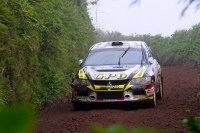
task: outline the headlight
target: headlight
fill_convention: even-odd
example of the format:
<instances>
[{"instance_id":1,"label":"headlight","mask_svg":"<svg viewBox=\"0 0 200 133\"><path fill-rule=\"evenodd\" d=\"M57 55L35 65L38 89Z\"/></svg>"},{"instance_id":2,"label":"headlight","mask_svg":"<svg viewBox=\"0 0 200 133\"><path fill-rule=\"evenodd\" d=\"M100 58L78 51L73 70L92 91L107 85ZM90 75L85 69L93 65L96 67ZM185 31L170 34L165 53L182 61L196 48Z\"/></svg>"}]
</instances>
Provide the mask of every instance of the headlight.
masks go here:
<instances>
[{"instance_id":1,"label":"headlight","mask_svg":"<svg viewBox=\"0 0 200 133\"><path fill-rule=\"evenodd\" d=\"M140 84L151 84L151 77L145 77L141 78L136 78L131 80L130 83L131 85Z\"/></svg>"},{"instance_id":2,"label":"headlight","mask_svg":"<svg viewBox=\"0 0 200 133\"><path fill-rule=\"evenodd\" d=\"M75 79L73 83L75 85L79 86L83 85L86 86L90 85L90 84L88 80L76 79Z\"/></svg>"}]
</instances>

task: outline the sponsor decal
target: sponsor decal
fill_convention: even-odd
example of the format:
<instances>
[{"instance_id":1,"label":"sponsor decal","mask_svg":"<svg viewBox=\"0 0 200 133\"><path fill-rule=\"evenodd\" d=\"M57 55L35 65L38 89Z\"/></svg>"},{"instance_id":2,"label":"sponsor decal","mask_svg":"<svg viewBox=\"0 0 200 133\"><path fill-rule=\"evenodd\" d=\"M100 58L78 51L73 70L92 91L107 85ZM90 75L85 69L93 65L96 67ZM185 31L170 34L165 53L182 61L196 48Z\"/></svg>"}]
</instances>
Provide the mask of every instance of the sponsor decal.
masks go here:
<instances>
[{"instance_id":1,"label":"sponsor decal","mask_svg":"<svg viewBox=\"0 0 200 133\"><path fill-rule=\"evenodd\" d=\"M125 99L123 98L119 98L115 99L97 99L96 102L106 102L119 101L123 101Z\"/></svg>"},{"instance_id":2,"label":"sponsor decal","mask_svg":"<svg viewBox=\"0 0 200 133\"><path fill-rule=\"evenodd\" d=\"M114 74L111 73L107 74L96 74L92 77L95 79L109 79L113 78L122 79L126 79L127 75L127 74L122 73Z\"/></svg>"},{"instance_id":3,"label":"sponsor decal","mask_svg":"<svg viewBox=\"0 0 200 133\"><path fill-rule=\"evenodd\" d=\"M109 91L113 89L116 90L114 89L119 89L120 90L124 88L124 85L112 85L111 83L109 84L104 86L94 85L96 90L101 90L101 89L105 90L105 89Z\"/></svg>"},{"instance_id":4,"label":"sponsor decal","mask_svg":"<svg viewBox=\"0 0 200 133\"><path fill-rule=\"evenodd\" d=\"M154 74L152 70L149 70L147 73L147 75L152 76Z\"/></svg>"},{"instance_id":5,"label":"sponsor decal","mask_svg":"<svg viewBox=\"0 0 200 133\"><path fill-rule=\"evenodd\" d=\"M94 77L94 79L103 79L104 75L102 74L95 74Z\"/></svg>"},{"instance_id":6,"label":"sponsor decal","mask_svg":"<svg viewBox=\"0 0 200 133\"><path fill-rule=\"evenodd\" d=\"M102 99L102 101L117 101L117 99Z\"/></svg>"},{"instance_id":7,"label":"sponsor decal","mask_svg":"<svg viewBox=\"0 0 200 133\"><path fill-rule=\"evenodd\" d=\"M120 87L117 85L110 85L106 86L101 86L101 89L107 88L110 89L118 89Z\"/></svg>"},{"instance_id":8,"label":"sponsor decal","mask_svg":"<svg viewBox=\"0 0 200 133\"><path fill-rule=\"evenodd\" d=\"M133 99L134 98L142 99L146 97L145 95L133 95Z\"/></svg>"},{"instance_id":9,"label":"sponsor decal","mask_svg":"<svg viewBox=\"0 0 200 133\"><path fill-rule=\"evenodd\" d=\"M131 87L133 89L145 89L146 87L146 85L136 85Z\"/></svg>"},{"instance_id":10,"label":"sponsor decal","mask_svg":"<svg viewBox=\"0 0 200 133\"><path fill-rule=\"evenodd\" d=\"M152 89L146 90L146 93L149 94L153 94L154 92L154 90Z\"/></svg>"}]
</instances>

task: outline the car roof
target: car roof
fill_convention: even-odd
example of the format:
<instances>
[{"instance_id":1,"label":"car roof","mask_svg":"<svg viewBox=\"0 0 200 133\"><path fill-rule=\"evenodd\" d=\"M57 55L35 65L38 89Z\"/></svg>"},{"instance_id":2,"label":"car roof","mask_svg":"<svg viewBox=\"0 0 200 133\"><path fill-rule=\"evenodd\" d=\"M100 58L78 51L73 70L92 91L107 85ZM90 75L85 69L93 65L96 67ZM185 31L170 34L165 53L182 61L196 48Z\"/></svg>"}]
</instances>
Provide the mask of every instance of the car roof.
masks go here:
<instances>
[{"instance_id":1,"label":"car roof","mask_svg":"<svg viewBox=\"0 0 200 133\"><path fill-rule=\"evenodd\" d=\"M101 42L97 43L90 47L90 50L102 49L111 48L115 48L117 47L122 48L126 48L128 47L133 48L137 48L146 47L146 43L142 41L110 41L108 42Z\"/></svg>"}]
</instances>

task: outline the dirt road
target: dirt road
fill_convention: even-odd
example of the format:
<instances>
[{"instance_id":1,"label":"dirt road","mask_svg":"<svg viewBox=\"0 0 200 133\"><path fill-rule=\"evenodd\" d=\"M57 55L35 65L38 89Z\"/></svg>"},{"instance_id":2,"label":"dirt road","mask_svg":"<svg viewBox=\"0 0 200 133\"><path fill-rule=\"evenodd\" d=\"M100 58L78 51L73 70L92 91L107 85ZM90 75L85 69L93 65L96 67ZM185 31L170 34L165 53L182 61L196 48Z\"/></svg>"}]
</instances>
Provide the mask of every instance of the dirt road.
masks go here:
<instances>
[{"instance_id":1,"label":"dirt road","mask_svg":"<svg viewBox=\"0 0 200 133\"><path fill-rule=\"evenodd\" d=\"M38 117L38 123L36 133L90 133L89 124L92 122L102 125L106 127L111 125L117 123L123 124L129 128L131 128L137 125L149 127L153 127L157 129L166 129L180 133L186 133L186 126L181 124L179 122L191 114L200 117L200 104L196 99L197 92L200 91L200 69L195 68L187 66L182 66L180 67L162 67L162 69L164 80L164 96L160 101L159 99L156 108L149 108L139 104L130 104L135 107L131 109L126 109L120 104L106 105L102 105L91 110L74 111L71 103L69 98L64 99L63 101L55 105L49 105L42 109Z\"/></svg>"}]
</instances>

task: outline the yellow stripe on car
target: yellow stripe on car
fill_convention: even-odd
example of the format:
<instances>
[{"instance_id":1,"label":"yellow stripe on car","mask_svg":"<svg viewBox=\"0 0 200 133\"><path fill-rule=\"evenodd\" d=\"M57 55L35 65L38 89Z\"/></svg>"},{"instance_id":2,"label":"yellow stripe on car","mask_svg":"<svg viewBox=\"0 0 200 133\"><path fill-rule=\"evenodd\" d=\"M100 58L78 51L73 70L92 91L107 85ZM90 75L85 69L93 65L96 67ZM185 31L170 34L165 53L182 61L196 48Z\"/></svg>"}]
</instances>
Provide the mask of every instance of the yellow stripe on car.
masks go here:
<instances>
[{"instance_id":1,"label":"yellow stripe on car","mask_svg":"<svg viewBox=\"0 0 200 133\"><path fill-rule=\"evenodd\" d=\"M94 91L94 89L92 85L91 84L88 86L86 87Z\"/></svg>"},{"instance_id":2,"label":"yellow stripe on car","mask_svg":"<svg viewBox=\"0 0 200 133\"><path fill-rule=\"evenodd\" d=\"M144 73L145 72L147 68L144 66L143 65L139 72L134 75L133 78L139 78L143 77Z\"/></svg>"},{"instance_id":3,"label":"yellow stripe on car","mask_svg":"<svg viewBox=\"0 0 200 133\"><path fill-rule=\"evenodd\" d=\"M135 85L132 85L129 83L124 90L126 90L132 87L133 86Z\"/></svg>"},{"instance_id":4,"label":"yellow stripe on car","mask_svg":"<svg viewBox=\"0 0 200 133\"><path fill-rule=\"evenodd\" d=\"M84 68L82 68L81 70L80 68L78 75L79 79L88 79L86 75L85 76Z\"/></svg>"}]
</instances>

